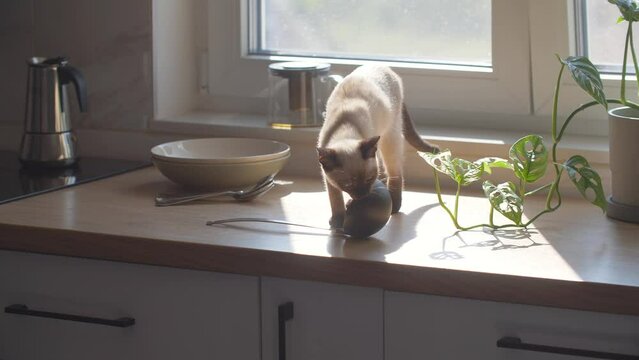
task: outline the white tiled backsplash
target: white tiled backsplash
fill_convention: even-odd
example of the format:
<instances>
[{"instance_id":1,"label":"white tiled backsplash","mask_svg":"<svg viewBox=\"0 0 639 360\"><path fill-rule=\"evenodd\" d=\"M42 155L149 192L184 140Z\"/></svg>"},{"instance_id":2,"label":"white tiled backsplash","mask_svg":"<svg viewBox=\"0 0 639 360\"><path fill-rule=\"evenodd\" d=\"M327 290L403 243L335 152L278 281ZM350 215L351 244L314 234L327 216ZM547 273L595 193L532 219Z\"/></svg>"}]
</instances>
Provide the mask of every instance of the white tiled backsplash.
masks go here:
<instances>
[{"instance_id":1,"label":"white tiled backsplash","mask_svg":"<svg viewBox=\"0 0 639 360\"><path fill-rule=\"evenodd\" d=\"M89 113L79 114L74 100L72 106L76 112L73 118L74 126L85 128L131 129L143 129L153 113L152 78L152 39L151 0L1 0L0 5L0 124L19 124L23 122L27 75L26 59L32 56L67 56L72 65L82 71L86 77L89 97Z\"/></svg>"}]
</instances>

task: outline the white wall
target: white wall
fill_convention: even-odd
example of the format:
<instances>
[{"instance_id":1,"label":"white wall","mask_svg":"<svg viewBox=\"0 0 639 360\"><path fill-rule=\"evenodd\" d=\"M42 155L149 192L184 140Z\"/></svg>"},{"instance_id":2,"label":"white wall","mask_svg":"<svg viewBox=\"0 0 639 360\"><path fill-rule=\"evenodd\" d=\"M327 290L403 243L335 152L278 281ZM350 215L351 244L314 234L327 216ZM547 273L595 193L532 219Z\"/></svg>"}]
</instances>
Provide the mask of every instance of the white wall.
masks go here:
<instances>
[{"instance_id":1,"label":"white wall","mask_svg":"<svg viewBox=\"0 0 639 360\"><path fill-rule=\"evenodd\" d=\"M154 67L154 112L156 117L161 119L183 114L193 109L197 95L198 89L197 78L198 72L195 19L199 9L195 7L200 4L195 0L153 0L153 23L154 45L153 49Z\"/></svg>"}]
</instances>

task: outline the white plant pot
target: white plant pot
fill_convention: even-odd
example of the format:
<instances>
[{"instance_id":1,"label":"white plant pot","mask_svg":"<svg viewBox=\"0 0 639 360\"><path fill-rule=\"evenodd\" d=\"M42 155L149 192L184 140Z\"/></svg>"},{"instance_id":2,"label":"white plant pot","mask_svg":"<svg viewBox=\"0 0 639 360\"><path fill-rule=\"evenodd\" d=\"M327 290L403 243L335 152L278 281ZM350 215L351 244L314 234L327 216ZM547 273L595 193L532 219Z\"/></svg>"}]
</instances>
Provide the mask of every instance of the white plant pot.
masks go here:
<instances>
[{"instance_id":1,"label":"white plant pot","mask_svg":"<svg viewBox=\"0 0 639 360\"><path fill-rule=\"evenodd\" d=\"M609 120L610 166L612 178L612 193L608 200L608 209L607 213L609 217L625 221L639 223L639 111L626 107L609 110Z\"/></svg>"}]
</instances>

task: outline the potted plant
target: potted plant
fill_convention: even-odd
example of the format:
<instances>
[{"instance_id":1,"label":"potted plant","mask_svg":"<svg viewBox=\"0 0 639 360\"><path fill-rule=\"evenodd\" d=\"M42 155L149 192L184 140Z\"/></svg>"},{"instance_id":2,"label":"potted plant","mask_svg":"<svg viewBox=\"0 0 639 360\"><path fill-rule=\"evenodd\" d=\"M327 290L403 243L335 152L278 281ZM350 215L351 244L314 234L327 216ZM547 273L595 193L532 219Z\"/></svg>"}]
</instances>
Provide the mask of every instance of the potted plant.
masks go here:
<instances>
[{"instance_id":1,"label":"potted plant","mask_svg":"<svg viewBox=\"0 0 639 360\"><path fill-rule=\"evenodd\" d=\"M624 106L609 111L610 170L612 174L611 189L612 193L608 200L608 216L622 220L639 223L639 166L638 162L639 156L639 104L626 99L626 77L629 52L632 59L635 75L639 74L638 60L634 47L632 23L639 21L639 10L636 0L609 0L609 3L616 5L622 15L618 19L618 23L627 22L627 27L622 67L620 101Z\"/></svg>"},{"instance_id":2,"label":"potted plant","mask_svg":"<svg viewBox=\"0 0 639 360\"><path fill-rule=\"evenodd\" d=\"M419 153L434 170L435 185L440 205L446 210L457 229L466 230L481 227L493 229L512 227L528 228L539 216L556 211L561 204L560 180L565 173L587 201L599 207L611 217L628 221L639 222L639 127L639 105L627 100L625 94L626 66L628 54L630 50L636 74L639 73L638 63L633 44L632 23L639 20L639 11L636 0L608 0L612 4L617 5L622 15L618 21L628 21L622 76L621 99L607 99L603 91L603 86L599 72L586 56L573 56L563 59L558 57L560 68L555 88L551 121L552 146L549 151L540 135L528 135L518 140L510 149L508 159L492 157L471 161L453 157L449 150L437 154ZM600 105L607 109L609 104L620 104L626 106L610 111L610 163L612 174L612 196L606 200L600 176L582 155L575 155L564 161L557 158L557 147L574 117L589 107ZM481 180L484 193L491 206L486 223L463 226L459 218L459 197L464 187ZM592 97L592 101L580 106L561 121L558 112L561 79L566 68L578 85ZM545 208L525 222L522 217L527 197L546 191ZM439 174L445 174L454 180L457 186L454 204L451 209L442 199ZM493 168L503 168L511 170L514 176L513 181L496 184L484 179L485 175L490 174ZM551 164L555 175L550 183L540 185L536 184L545 174ZM509 221L497 224L494 219L495 212L502 215Z\"/></svg>"}]
</instances>

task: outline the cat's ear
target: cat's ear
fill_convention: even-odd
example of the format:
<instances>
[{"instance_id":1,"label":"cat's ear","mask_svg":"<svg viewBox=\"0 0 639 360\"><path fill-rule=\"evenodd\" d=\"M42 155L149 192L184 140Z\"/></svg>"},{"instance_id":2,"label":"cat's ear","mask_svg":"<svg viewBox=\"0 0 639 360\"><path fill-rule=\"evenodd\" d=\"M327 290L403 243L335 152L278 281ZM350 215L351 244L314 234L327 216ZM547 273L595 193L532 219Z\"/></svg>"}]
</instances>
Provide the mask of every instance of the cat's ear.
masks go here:
<instances>
[{"instance_id":1,"label":"cat's ear","mask_svg":"<svg viewBox=\"0 0 639 360\"><path fill-rule=\"evenodd\" d=\"M334 149L326 148L320 148L322 147L318 148L317 147L318 159L323 169L327 172L329 172L336 168L340 166L339 161L337 157L337 153Z\"/></svg>"},{"instance_id":2,"label":"cat's ear","mask_svg":"<svg viewBox=\"0 0 639 360\"><path fill-rule=\"evenodd\" d=\"M359 146L363 159L375 158L377 149L377 144L380 138L380 136L376 136L368 139L362 140L361 141Z\"/></svg>"}]
</instances>

